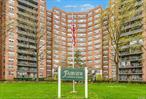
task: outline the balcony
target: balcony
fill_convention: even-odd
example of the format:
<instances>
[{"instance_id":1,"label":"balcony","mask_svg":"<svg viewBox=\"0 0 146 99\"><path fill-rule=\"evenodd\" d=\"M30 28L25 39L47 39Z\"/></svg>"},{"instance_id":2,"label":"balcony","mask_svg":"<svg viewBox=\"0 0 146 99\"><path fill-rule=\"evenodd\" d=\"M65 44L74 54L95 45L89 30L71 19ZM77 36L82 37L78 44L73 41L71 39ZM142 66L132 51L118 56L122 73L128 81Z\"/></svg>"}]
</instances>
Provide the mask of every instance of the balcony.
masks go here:
<instances>
[{"instance_id":1,"label":"balcony","mask_svg":"<svg viewBox=\"0 0 146 99\"><path fill-rule=\"evenodd\" d=\"M34 4L25 0L17 0L20 2L28 5L33 7L37 9L38 7L38 5L36 4Z\"/></svg>"},{"instance_id":2,"label":"balcony","mask_svg":"<svg viewBox=\"0 0 146 99\"><path fill-rule=\"evenodd\" d=\"M130 35L139 33L143 32L143 29L136 29L138 30L131 31L124 33L121 34L121 37L125 36L129 36Z\"/></svg>"},{"instance_id":3,"label":"balcony","mask_svg":"<svg viewBox=\"0 0 146 99\"><path fill-rule=\"evenodd\" d=\"M18 40L21 41L30 42L34 44L37 42L34 40L23 37L18 37Z\"/></svg>"},{"instance_id":4,"label":"balcony","mask_svg":"<svg viewBox=\"0 0 146 99\"><path fill-rule=\"evenodd\" d=\"M35 61L36 61L36 58L33 57L21 56L18 55L18 59L22 60Z\"/></svg>"},{"instance_id":5,"label":"balcony","mask_svg":"<svg viewBox=\"0 0 146 99\"><path fill-rule=\"evenodd\" d=\"M119 75L142 75L143 74L142 69L138 69L140 68L136 69L125 69L119 70Z\"/></svg>"},{"instance_id":6,"label":"balcony","mask_svg":"<svg viewBox=\"0 0 146 99\"><path fill-rule=\"evenodd\" d=\"M26 72L33 73L37 73L37 70L29 70Z\"/></svg>"},{"instance_id":7,"label":"balcony","mask_svg":"<svg viewBox=\"0 0 146 99\"><path fill-rule=\"evenodd\" d=\"M132 57L131 56L130 61L142 61L142 57Z\"/></svg>"},{"instance_id":8,"label":"balcony","mask_svg":"<svg viewBox=\"0 0 146 99\"><path fill-rule=\"evenodd\" d=\"M141 72L137 73L119 73L119 75L143 75L143 73Z\"/></svg>"},{"instance_id":9,"label":"balcony","mask_svg":"<svg viewBox=\"0 0 146 99\"><path fill-rule=\"evenodd\" d=\"M36 55L36 52L32 52L24 50L18 50L18 53L23 54Z\"/></svg>"},{"instance_id":10,"label":"balcony","mask_svg":"<svg viewBox=\"0 0 146 99\"><path fill-rule=\"evenodd\" d=\"M28 30L32 31L37 32L36 28L32 28L32 27L20 24L18 24L18 28L19 27L26 30L27 31Z\"/></svg>"},{"instance_id":11,"label":"balcony","mask_svg":"<svg viewBox=\"0 0 146 99\"><path fill-rule=\"evenodd\" d=\"M140 22L138 23L136 23L130 24L124 27L122 27L122 30L130 29L131 28L138 27L144 25Z\"/></svg>"},{"instance_id":12,"label":"balcony","mask_svg":"<svg viewBox=\"0 0 146 99\"><path fill-rule=\"evenodd\" d=\"M120 56L128 56L133 55L142 54L144 52L140 51L135 51L133 52L124 52L120 53Z\"/></svg>"},{"instance_id":13,"label":"balcony","mask_svg":"<svg viewBox=\"0 0 146 99\"><path fill-rule=\"evenodd\" d=\"M34 45L30 45L22 43L18 43L18 47L28 48L32 49L36 49L36 46Z\"/></svg>"},{"instance_id":14,"label":"balcony","mask_svg":"<svg viewBox=\"0 0 146 99\"><path fill-rule=\"evenodd\" d=\"M22 9L34 14L37 14L37 10L31 9L27 7L20 5L18 5L18 8Z\"/></svg>"},{"instance_id":15,"label":"balcony","mask_svg":"<svg viewBox=\"0 0 146 99\"><path fill-rule=\"evenodd\" d=\"M22 22L20 23L24 23L34 28L36 28L37 24L37 23L33 21L35 20L29 20L27 19L29 18L25 19L21 17L20 17L17 19L21 22L18 23Z\"/></svg>"},{"instance_id":16,"label":"balcony","mask_svg":"<svg viewBox=\"0 0 146 99\"><path fill-rule=\"evenodd\" d=\"M130 66L132 65L128 66L122 66L118 68L121 69L132 69L137 68L141 68L143 67L139 65L135 66Z\"/></svg>"},{"instance_id":17,"label":"balcony","mask_svg":"<svg viewBox=\"0 0 146 99\"><path fill-rule=\"evenodd\" d=\"M37 71L37 69L35 68L21 67L19 67L18 70L20 72L24 72L22 73L27 72L31 72L36 73Z\"/></svg>"},{"instance_id":18,"label":"balcony","mask_svg":"<svg viewBox=\"0 0 146 99\"><path fill-rule=\"evenodd\" d=\"M35 38L37 36L33 33L30 33L22 31L23 30L18 29L18 34L23 34L21 35L29 36Z\"/></svg>"},{"instance_id":19,"label":"balcony","mask_svg":"<svg viewBox=\"0 0 146 99\"><path fill-rule=\"evenodd\" d=\"M18 66L25 67L35 67L33 68L37 67L36 63L32 63L24 62L18 62Z\"/></svg>"},{"instance_id":20,"label":"balcony","mask_svg":"<svg viewBox=\"0 0 146 99\"><path fill-rule=\"evenodd\" d=\"M139 82L140 81L141 82L143 80L141 75L133 75L129 76L125 75L120 76L122 75L119 76L119 81L130 81Z\"/></svg>"},{"instance_id":21,"label":"balcony","mask_svg":"<svg viewBox=\"0 0 146 99\"><path fill-rule=\"evenodd\" d=\"M31 18L34 20L38 19L37 18L37 16L28 14L29 13L23 13L25 12L18 11L18 13L26 17Z\"/></svg>"}]
</instances>

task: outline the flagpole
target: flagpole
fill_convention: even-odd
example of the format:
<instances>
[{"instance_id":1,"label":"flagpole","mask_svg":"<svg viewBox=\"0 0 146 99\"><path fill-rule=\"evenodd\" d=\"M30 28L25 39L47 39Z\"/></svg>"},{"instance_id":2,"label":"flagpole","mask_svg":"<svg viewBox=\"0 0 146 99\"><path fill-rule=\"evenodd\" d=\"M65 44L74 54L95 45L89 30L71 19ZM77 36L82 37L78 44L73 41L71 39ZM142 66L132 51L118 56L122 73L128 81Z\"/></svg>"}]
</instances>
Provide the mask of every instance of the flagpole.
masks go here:
<instances>
[{"instance_id":1,"label":"flagpole","mask_svg":"<svg viewBox=\"0 0 146 99\"><path fill-rule=\"evenodd\" d=\"M73 94L75 91L75 81L73 79ZM73 55L73 69L74 67L74 45L73 48L73 53L72 51Z\"/></svg>"},{"instance_id":2,"label":"flagpole","mask_svg":"<svg viewBox=\"0 0 146 99\"><path fill-rule=\"evenodd\" d=\"M75 43L74 45L75 41L73 41L72 48L72 52L73 62L72 67L74 68L75 67L74 64L75 66L74 61L74 47ZM73 20L72 29L73 27L72 32L72 36L74 36L74 23L73 12L72 14L72 22ZM73 93L77 92L75 90L75 81L73 79ZM73 38L73 40L74 40L74 39Z\"/></svg>"}]
</instances>

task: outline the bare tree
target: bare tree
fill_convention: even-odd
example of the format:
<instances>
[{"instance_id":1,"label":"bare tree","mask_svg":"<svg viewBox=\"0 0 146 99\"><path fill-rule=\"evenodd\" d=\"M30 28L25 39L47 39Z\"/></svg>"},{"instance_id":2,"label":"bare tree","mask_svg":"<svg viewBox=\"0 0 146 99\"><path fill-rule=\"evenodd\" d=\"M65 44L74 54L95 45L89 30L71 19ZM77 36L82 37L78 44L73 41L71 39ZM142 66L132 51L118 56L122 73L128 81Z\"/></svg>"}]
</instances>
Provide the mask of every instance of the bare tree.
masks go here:
<instances>
[{"instance_id":1,"label":"bare tree","mask_svg":"<svg viewBox=\"0 0 146 99\"><path fill-rule=\"evenodd\" d=\"M36 49L37 63L37 79L35 80L39 81L39 64L40 66L39 62L46 59L46 58L43 53L44 51L44 49L42 53L41 50L41 49L46 46L46 42L42 42L41 39L43 39L44 35L43 34L38 36L37 34L36 44L36 48L38 49Z\"/></svg>"},{"instance_id":2,"label":"bare tree","mask_svg":"<svg viewBox=\"0 0 146 99\"><path fill-rule=\"evenodd\" d=\"M111 47L113 51L113 59L112 59L115 65L116 71L116 81L120 80L119 79L119 63L120 47L124 44L126 44L132 39L128 38L121 38L122 32L124 28L125 23L131 20L131 18L133 18L135 10L135 1L137 0L124 0L126 1L120 0L111 0L110 5L108 17L108 29L107 29L109 36L109 38L111 42ZM122 40L123 39L125 40Z\"/></svg>"}]
</instances>

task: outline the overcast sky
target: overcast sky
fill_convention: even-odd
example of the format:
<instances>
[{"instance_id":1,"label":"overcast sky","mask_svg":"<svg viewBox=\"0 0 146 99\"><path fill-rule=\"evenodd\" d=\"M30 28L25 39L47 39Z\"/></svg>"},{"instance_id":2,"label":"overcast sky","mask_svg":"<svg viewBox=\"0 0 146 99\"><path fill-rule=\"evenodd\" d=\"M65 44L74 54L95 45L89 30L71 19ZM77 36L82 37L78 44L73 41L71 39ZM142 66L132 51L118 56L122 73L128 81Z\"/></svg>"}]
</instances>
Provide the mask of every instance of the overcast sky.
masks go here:
<instances>
[{"instance_id":1,"label":"overcast sky","mask_svg":"<svg viewBox=\"0 0 146 99\"><path fill-rule=\"evenodd\" d=\"M52 9L53 7L57 7L62 9L66 11L85 11L89 9L91 9L98 6L103 6L101 7L106 8L108 6L109 2L109 0L47 0L47 5L48 9Z\"/></svg>"}]
</instances>

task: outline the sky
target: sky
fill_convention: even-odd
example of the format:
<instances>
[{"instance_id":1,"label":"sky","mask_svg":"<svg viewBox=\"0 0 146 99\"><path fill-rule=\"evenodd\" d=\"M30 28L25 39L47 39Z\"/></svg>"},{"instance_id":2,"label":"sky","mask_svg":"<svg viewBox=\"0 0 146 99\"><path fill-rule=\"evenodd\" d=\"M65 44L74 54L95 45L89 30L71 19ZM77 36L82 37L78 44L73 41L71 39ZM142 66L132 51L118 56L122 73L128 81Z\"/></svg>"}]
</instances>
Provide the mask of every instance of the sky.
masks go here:
<instances>
[{"instance_id":1,"label":"sky","mask_svg":"<svg viewBox=\"0 0 146 99\"><path fill-rule=\"evenodd\" d=\"M98 6L102 6L103 8L107 8L108 6L109 0L46 0L47 2L47 7L50 11L53 7L57 7L68 12L72 11L70 12L77 12L75 11L79 12L83 12Z\"/></svg>"}]
</instances>

